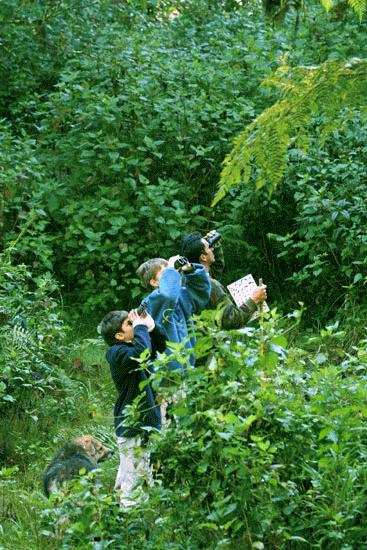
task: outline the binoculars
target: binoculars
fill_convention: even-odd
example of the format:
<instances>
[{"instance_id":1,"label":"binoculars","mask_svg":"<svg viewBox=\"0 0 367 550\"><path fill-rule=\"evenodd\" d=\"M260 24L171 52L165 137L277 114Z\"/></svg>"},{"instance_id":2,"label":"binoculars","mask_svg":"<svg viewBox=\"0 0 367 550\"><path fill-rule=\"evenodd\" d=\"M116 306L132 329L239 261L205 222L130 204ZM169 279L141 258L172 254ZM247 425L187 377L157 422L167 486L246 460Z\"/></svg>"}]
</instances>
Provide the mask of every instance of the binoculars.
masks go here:
<instances>
[{"instance_id":1,"label":"binoculars","mask_svg":"<svg viewBox=\"0 0 367 550\"><path fill-rule=\"evenodd\" d=\"M174 263L174 267L176 270L180 270L183 266L189 263L189 261L186 257L182 256L180 256Z\"/></svg>"},{"instance_id":2,"label":"binoculars","mask_svg":"<svg viewBox=\"0 0 367 550\"><path fill-rule=\"evenodd\" d=\"M136 307L136 313L140 316L145 317L146 315L146 309L144 305L142 304L141 303L137 309Z\"/></svg>"},{"instance_id":3,"label":"binoculars","mask_svg":"<svg viewBox=\"0 0 367 550\"><path fill-rule=\"evenodd\" d=\"M206 236L205 239L208 243L210 248L214 246L215 244L219 242L221 238L221 234L219 232L215 231L212 231L213 234L209 236Z\"/></svg>"}]
</instances>

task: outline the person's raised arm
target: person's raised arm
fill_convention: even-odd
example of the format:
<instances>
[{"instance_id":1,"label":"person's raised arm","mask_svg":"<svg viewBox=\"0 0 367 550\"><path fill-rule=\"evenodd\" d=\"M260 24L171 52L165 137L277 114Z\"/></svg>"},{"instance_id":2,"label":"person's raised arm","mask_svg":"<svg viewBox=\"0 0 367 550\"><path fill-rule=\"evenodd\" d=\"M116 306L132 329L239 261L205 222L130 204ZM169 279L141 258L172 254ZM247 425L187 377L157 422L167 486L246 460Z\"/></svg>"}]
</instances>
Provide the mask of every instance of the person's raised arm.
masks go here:
<instances>
[{"instance_id":1,"label":"person's raised arm","mask_svg":"<svg viewBox=\"0 0 367 550\"><path fill-rule=\"evenodd\" d=\"M174 268L174 262L179 256L174 256L168 260L168 267L163 272L160 278L158 288L150 294L148 301L149 303L149 312L153 318L156 324L160 324L162 321L175 307L179 298L181 287L181 276Z\"/></svg>"},{"instance_id":2,"label":"person's raised arm","mask_svg":"<svg viewBox=\"0 0 367 550\"><path fill-rule=\"evenodd\" d=\"M209 276L203 265L192 263L194 264L188 264L187 269L181 268L184 274L185 284L188 296L192 304L193 309L193 313L199 313L207 304L209 300L211 290L211 286Z\"/></svg>"}]
</instances>

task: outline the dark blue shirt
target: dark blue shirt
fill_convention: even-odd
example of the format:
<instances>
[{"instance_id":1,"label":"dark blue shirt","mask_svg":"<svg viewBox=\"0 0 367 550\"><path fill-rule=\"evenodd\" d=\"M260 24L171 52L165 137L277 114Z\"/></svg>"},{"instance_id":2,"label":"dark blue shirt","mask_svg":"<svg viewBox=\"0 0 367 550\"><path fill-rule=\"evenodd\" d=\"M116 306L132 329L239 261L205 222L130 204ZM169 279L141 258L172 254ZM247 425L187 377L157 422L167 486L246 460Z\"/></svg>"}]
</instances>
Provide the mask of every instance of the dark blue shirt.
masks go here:
<instances>
[{"instance_id":1,"label":"dark blue shirt","mask_svg":"<svg viewBox=\"0 0 367 550\"><path fill-rule=\"evenodd\" d=\"M152 351L151 340L146 326L141 324L134 327L134 338L131 343L119 342L110 347L106 354L106 357L109 364L112 378L118 392L118 397L114 409L114 423L117 436L132 437L146 433L141 427L146 426L161 429L161 417L160 408L157 404L150 383L146 384L141 390L139 386L142 381L149 380L151 372L148 367L142 369L140 364L133 358L139 358L140 354L146 349ZM139 407L140 413L140 420L138 424L130 425L125 412L126 406L132 404L134 400L138 395L142 396Z\"/></svg>"}]
</instances>

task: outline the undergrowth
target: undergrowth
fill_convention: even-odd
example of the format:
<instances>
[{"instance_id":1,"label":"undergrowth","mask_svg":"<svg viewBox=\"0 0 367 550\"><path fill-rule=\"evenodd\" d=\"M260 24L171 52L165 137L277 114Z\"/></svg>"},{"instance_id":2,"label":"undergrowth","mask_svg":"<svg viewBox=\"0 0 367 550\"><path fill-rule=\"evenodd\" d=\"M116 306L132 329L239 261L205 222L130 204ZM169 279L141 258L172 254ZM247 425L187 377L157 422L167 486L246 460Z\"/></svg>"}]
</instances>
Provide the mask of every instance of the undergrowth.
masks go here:
<instances>
[{"instance_id":1,"label":"undergrowth","mask_svg":"<svg viewBox=\"0 0 367 550\"><path fill-rule=\"evenodd\" d=\"M92 433L110 446L114 446L111 414L114 396L100 341L92 339L82 342L70 356L69 369L84 388L83 401L78 401L79 417L58 422L45 439L35 432L25 439L27 455L23 462L1 469L1 543L3 548L55 549L60 548L172 549L267 548L330 548L344 550L363 547L367 527L365 519L366 502L364 461L367 454L365 390L367 371L367 337L362 338L347 351L343 350L343 341L347 336L338 325L326 327L316 335L297 334L300 311L281 318L274 310L258 327L228 332L216 330L209 313L198 320L197 367L188 370L184 378L177 372L166 373L164 355L156 361L155 383L164 394L177 396L171 408L169 426L151 438L156 483L147 500L121 511L113 487L118 457L104 463L99 472L68 485L66 489L48 501L40 492L41 473L56 449L66 439L84 432ZM173 351L182 358L182 350L178 347Z\"/></svg>"}]
</instances>

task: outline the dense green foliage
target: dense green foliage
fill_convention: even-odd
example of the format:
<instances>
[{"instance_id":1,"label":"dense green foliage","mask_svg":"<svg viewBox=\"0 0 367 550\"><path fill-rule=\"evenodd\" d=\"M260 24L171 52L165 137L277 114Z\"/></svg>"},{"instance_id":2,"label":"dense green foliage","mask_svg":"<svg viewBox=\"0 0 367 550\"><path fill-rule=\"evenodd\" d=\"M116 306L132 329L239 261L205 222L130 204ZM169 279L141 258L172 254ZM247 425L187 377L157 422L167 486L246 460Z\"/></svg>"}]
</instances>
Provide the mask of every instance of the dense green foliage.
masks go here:
<instances>
[{"instance_id":1,"label":"dense green foliage","mask_svg":"<svg viewBox=\"0 0 367 550\"><path fill-rule=\"evenodd\" d=\"M336 315L348 322L353 332L363 326L366 312L365 287L367 281L366 260L366 219L365 198L367 149L366 144L366 128L362 126L362 130L358 128L359 120L357 116L346 132L334 133L333 140L328 142L324 150L316 153L322 167L320 171L309 156L301 155L299 160L295 161L293 170L297 170L298 178L297 186L293 187L295 207L294 224L283 236L273 236L283 250L280 254L285 261L291 259L293 272L288 268L289 280L299 288L307 287L314 297L308 304L314 317L321 308L330 319Z\"/></svg>"},{"instance_id":2,"label":"dense green foliage","mask_svg":"<svg viewBox=\"0 0 367 550\"><path fill-rule=\"evenodd\" d=\"M283 201L241 190L222 202L216 210L210 208L224 156L230 151L232 138L265 107L270 106L273 97L259 85L285 55L291 75L295 64L339 63L343 58L364 55L365 45L364 23L347 13L325 20L321 31L314 32L306 16L302 24L289 14L289 24L273 31L261 14L226 6L226 14L206 11L205 4L181 6L183 15L171 21L158 17L158 3L134 3L128 8L120 3L102 2L98 5L60 2L57 10L50 3L36 32L37 5L28 5L28 11L12 13L10 1L0 32L20 71L11 70L4 56L1 80L7 84L2 103L8 115L1 125L1 185L4 195L0 208L3 243L13 242L25 224L29 225L16 246L15 258L32 266L37 275L50 270L62 286L66 301L86 313L102 312L118 303L129 308L142 295L134 271L146 258L176 253L181 235L194 228L207 229L214 225L223 232L227 254L227 283L248 270L263 277L273 289L273 298L287 299L294 306L300 298L307 304L315 299L313 289L291 292L277 254L282 251L266 235L277 232L283 236L294 231L296 208L285 215ZM326 170L318 154L325 122L322 117L312 123L319 137L308 140L308 157L319 171ZM269 165L267 185L274 179L281 140L276 138L264 157ZM285 175L287 200L293 204L298 175L291 167ZM302 263L289 246L286 265L305 270L309 262ZM366 135L363 129L355 134L363 149ZM325 240L321 232L313 238L323 248ZM308 17L324 17L315 6ZM298 153L300 144L293 143L289 154ZM24 24L4 23L19 18ZM315 284L323 284L316 272ZM328 307L321 315L328 320ZM352 282L358 269L349 276Z\"/></svg>"},{"instance_id":3,"label":"dense green foliage","mask_svg":"<svg viewBox=\"0 0 367 550\"><path fill-rule=\"evenodd\" d=\"M66 292L66 298L89 314L92 308L103 312L117 302L129 308L141 294L134 272L139 263L147 258L176 252L181 235L194 227L206 230L215 225L224 232L227 247L235 247L235 254L229 257L228 282L236 277L233 267L254 271L255 276L262 274L275 289L274 298L286 291L273 267L277 260L272 243L268 241L262 224L254 223L244 229L244 203L231 197L216 210L209 210L224 156L230 151L232 137L273 99L266 90L258 87L261 80L276 68L282 56L287 55L289 67L301 62L318 63L363 53L365 46L363 31L365 24L346 12L340 18L325 20L322 32L311 32L307 17L301 25L289 14L289 25L273 30L261 14L225 4L226 13L205 10L206 3L181 6L183 15L170 22L166 17L158 19L158 4L133 2L128 12L121 4L106 2L94 6L60 1L57 9L47 4L40 22L36 3L12 14L12 1L3 9L2 38L6 44L2 65L2 82L8 82L3 94L3 104L8 120L2 123L1 174L5 198L0 218L7 244L16 238L23 224L33 220L16 247L16 258L33 266L37 273L51 270ZM266 217L266 201L253 195L249 215ZM12 62L21 72L11 70L5 52L12 51ZM283 207L280 203L271 213L281 219ZM326 17L314 6L311 17ZM275 145L268 159L273 159L277 149ZM307 302L313 294L301 296ZM292 295L293 304L300 298ZM19 24L5 23L17 19Z\"/></svg>"},{"instance_id":4,"label":"dense green foliage","mask_svg":"<svg viewBox=\"0 0 367 550\"><path fill-rule=\"evenodd\" d=\"M13 439L9 439L9 425L22 427L28 424L48 430L55 417L65 418L76 413L75 400L81 390L77 382L71 379L62 368L65 363L65 325L61 318L60 306L55 297L57 286L49 277L43 276L32 280L31 272L23 265L13 267L8 257L1 257L0 277L1 321L0 330L1 368L0 391L0 411L2 419L0 438L1 460L8 461L12 456L16 442L16 432Z\"/></svg>"},{"instance_id":5,"label":"dense green foliage","mask_svg":"<svg viewBox=\"0 0 367 550\"><path fill-rule=\"evenodd\" d=\"M30 548L37 535L37 548L132 548L136 549L177 548L325 548L359 548L365 539L366 526L365 513L366 506L364 457L367 451L365 425L366 340L360 342L351 355L344 354L340 347L345 335L334 326L288 349L287 334L291 334L299 320L299 311L282 320L274 314L256 330L248 329L242 333L219 332L211 326L210 315L198 324L200 332L197 348L200 364L187 372L184 383L185 397L177 400L171 408L171 424L153 440L156 485L149 493L149 500L122 512L111 493L114 472L104 473L104 485L94 492L90 480L86 479L47 504L39 497L34 496L29 509L34 525ZM167 377L163 357L157 363L156 384L165 382L164 393L175 395L182 381L177 371ZM13 537L22 537L22 513L17 511L17 522L11 529Z\"/></svg>"},{"instance_id":6,"label":"dense green foliage","mask_svg":"<svg viewBox=\"0 0 367 550\"><path fill-rule=\"evenodd\" d=\"M224 161L225 165L221 175L221 186L214 200L214 204L224 197L230 188L242 182L248 183L251 176L253 159L257 169L255 184L257 189L267 186L271 192L283 179L287 166L287 154L290 146L306 150L309 142L309 127L314 128L311 124L316 114L322 113L319 119L320 144L323 143L325 136L338 129L350 119L355 120L357 111L363 113L366 121L365 91L367 87L367 60L356 59L346 62L327 61L318 67L300 67L292 68L283 64L274 75L262 82L266 86L278 88L282 93L281 99L257 117L235 141L235 147Z\"/></svg>"},{"instance_id":7,"label":"dense green foliage","mask_svg":"<svg viewBox=\"0 0 367 550\"><path fill-rule=\"evenodd\" d=\"M175 549L362 549L366 538L366 416L365 395L367 356L365 329L367 269L366 212L366 164L367 142L364 95L367 34L363 0L332 2L239 2L232 0L25 1L7 0L0 3L0 250L0 416L0 548L42 549L77 548ZM171 424L152 440L156 483L147 500L128 510L120 510L113 489L117 457L102 466L97 490L88 476L47 502L40 490L42 471L63 441L89 432L113 447L112 410L115 394L94 325L109 308L135 306L142 295L134 270L145 259L177 253L181 235L195 229L206 231L214 227L222 232L227 268L222 282L228 283L249 272L267 282L271 314L257 328L219 333L209 312L198 319L197 367L187 372L184 392L171 408ZM244 136L258 140L244 152L256 160L245 166L250 178L230 181L222 200L211 209L224 159L247 124ZM156 363L155 385L164 393L175 395L182 382L178 373L167 375L164 355ZM283 314L297 308L304 303L304 313Z\"/></svg>"},{"instance_id":8,"label":"dense green foliage","mask_svg":"<svg viewBox=\"0 0 367 550\"><path fill-rule=\"evenodd\" d=\"M170 27L147 24L143 35L138 27L126 35L115 21L93 30L93 39L85 53L72 58L64 67L55 90L46 96L38 94L28 107L33 110L33 121L27 123L27 135L33 134L27 162L38 161L38 176L42 181L29 200L29 186L20 204L10 202L7 227L11 227L14 218L27 197L28 207L41 208L45 211L18 245L18 250L24 260L55 271L69 291L75 290L87 308L111 303L113 293L116 301L127 300L124 295L131 285L137 286L133 273L142 260L176 250L179 237L190 227L205 227L210 217L208 206L215 186L219 165L229 145L229 139L253 113L259 102L255 95L258 77L254 70L255 59L262 59L264 68L275 60L277 47L275 37L265 42L260 22L249 25L243 17L226 21L216 16L197 28L187 20L179 21ZM233 73L232 62L236 59L237 72Z\"/></svg>"},{"instance_id":9,"label":"dense green foliage","mask_svg":"<svg viewBox=\"0 0 367 550\"><path fill-rule=\"evenodd\" d=\"M337 317L349 326L352 334L364 326L366 303L365 299L366 271L366 240L365 229L366 223L365 202L367 145L366 130L357 116L349 127L334 133L321 150L317 138L312 140L307 153L295 149L291 149L287 183L277 190L269 197L264 194L255 199L251 188L242 188L236 198L236 224L243 227L244 231L250 238L250 242L255 241L257 231L263 239L262 252L270 269L265 280L273 280L282 295L282 303L291 304L296 293L306 305L305 317L315 324L322 324L324 320ZM252 220L260 210L262 225L260 229L253 227ZM249 249L246 255L250 258L254 251ZM239 269L235 274L242 275Z\"/></svg>"}]
</instances>

